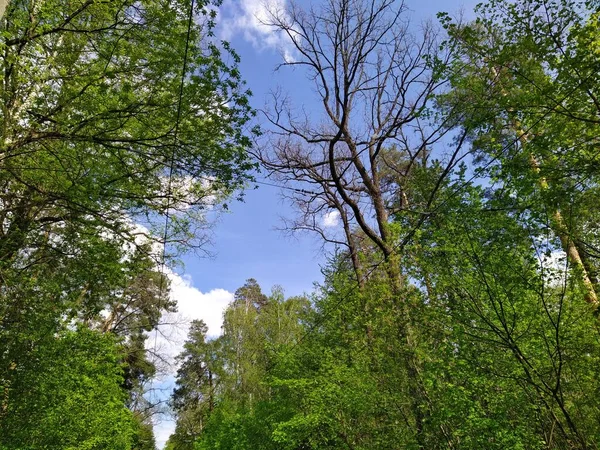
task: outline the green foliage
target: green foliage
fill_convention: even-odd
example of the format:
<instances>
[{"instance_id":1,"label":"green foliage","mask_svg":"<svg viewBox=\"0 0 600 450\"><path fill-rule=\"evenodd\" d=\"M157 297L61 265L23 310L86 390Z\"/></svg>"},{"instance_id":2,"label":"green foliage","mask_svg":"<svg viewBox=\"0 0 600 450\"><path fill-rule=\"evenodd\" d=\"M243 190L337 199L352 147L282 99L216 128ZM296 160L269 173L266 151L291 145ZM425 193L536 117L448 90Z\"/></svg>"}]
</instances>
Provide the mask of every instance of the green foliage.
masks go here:
<instances>
[{"instance_id":1,"label":"green foliage","mask_svg":"<svg viewBox=\"0 0 600 450\"><path fill-rule=\"evenodd\" d=\"M139 415L134 414L134 433L132 441L131 450L156 450L156 444L152 426L152 424L146 421Z\"/></svg>"},{"instance_id":2,"label":"green foliage","mask_svg":"<svg viewBox=\"0 0 600 450\"><path fill-rule=\"evenodd\" d=\"M3 18L2 61L4 77L0 90L2 127L0 131L1 175L3 218L9 224L0 241L2 260L13 260L23 248L44 245L43 238L47 232L60 235L68 229L78 233L91 228L132 239L130 221L134 217L151 221L170 208L181 213L172 215L169 242L201 245L203 238L194 232L205 222L202 213L207 207L242 186L251 167L245 151L251 144L244 128L252 115L236 63L238 58L228 47L221 49L212 42L213 16L208 2L197 1L188 41L187 36L189 1L167 2L159 0L75 4L63 1L23 2L11 1Z\"/></svg>"},{"instance_id":3,"label":"green foliage","mask_svg":"<svg viewBox=\"0 0 600 450\"><path fill-rule=\"evenodd\" d=\"M207 339L205 325L201 322L193 322L182 354L178 357L181 363L177 378L177 385L172 400L177 416L176 430L169 440L170 449L179 450L196 448L211 449L280 448L271 438L274 416L285 413L286 406L274 404L273 388L268 382L268 372L277 359L278 354L296 343L302 331L302 321L308 312L309 304L305 298L285 298L281 289L274 289L271 296L264 295L255 280L249 279L244 286L236 291L235 300L226 311L224 317L223 336L213 340Z\"/></svg>"},{"instance_id":4,"label":"green foliage","mask_svg":"<svg viewBox=\"0 0 600 450\"><path fill-rule=\"evenodd\" d=\"M134 431L132 414L125 408L125 394L120 387L122 379L122 370L118 348L113 338L79 326L75 331L64 330L59 333L51 333L42 340L32 342L27 360L12 363L9 370L15 374L10 381L3 379L1 385L3 394L0 418L0 447L8 449L97 449L101 448L130 449Z\"/></svg>"},{"instance_id":5,"label":"green foliage","mask_svg":"<svg viewBox=\"0 0 600 450\"><path fill-rule=\"evenodd\" d=\"M147 335L175 305L168 300L169 282L157 272L155 244L163 234L164 214L169 214L168 251L201 246L206 241L207 211L242 187L252 166L246 154L253 131L246 129L253 114L237 65L239 57L225 44L217 44L213 35L216 3L201 1L30 1L12 0L0 20L1 79L0 88L0 348L0 385L3 390L2 436L11 448L155 448L147 418L137 414L150 409L143 394L144 384L157 371L144 349ZM125 405L137 411L134 424Z\"/></svg>"},{"instance_id":6,"label":"green foliage","mask_svg":"<svg viewBox=\"0 0 600 450\"><path fill-rule=\"evenodd\" d=\"M428 149L420 160L400 145L380 150L387 164L381 170L385 206L389 219L386 231L395 248L385 259L365 238L357 248L358 255L338 254L325 269L326 282L299 324L298 338L271 348L266 339L273 327L271 301L262 306L241 296L226 314L222 348L223 376L216 406L195 446L201 449L397 449L598 449L600 414L597 384L600 349L598 341L598 218L597 126L598 122L598 14L590 2L496 0L479 5L475 22L460 25L442 15L442 22L449 35L445 45L455 58L446 65L436 61L437 76L448 80L448 89L438 95L431 119L466 135L471 148L460 166L443 179L444 166L435 159L439 148ZM366 279L355 282L356 259L365 269Z\"/></svg>"},{"instance_id":7,"label":"green foliage","mask_svg":"<svg viewBox=\"0 0 600 450\"><path fill-rule=\"evenodd\" d=\"M312 299L286 297L279 287L266 296L253 278L239 289L224 316L223 335L209 339L204 322L193 322L181 356L172 404L178 424L166 447L170 450L426 449L598 449L600 442L598 309L600 258L597 158L600 68L600 32L597 7L593 2L492 0L477 7L477 20L462 25L441 14L450 60L426 58L434 67L435 82L448 81L433 103L424 105L415 118L465 134L472 148L459 169L435 160L441 141L415 154L407 137L376 151L385 163L375 168L380 196L379 226L384 246L350 229L353 254L338 252L325 269L325 283ZM133 219L153 225L162 213L171 215L169 242L200 246L207 209L242 186L253 164L248 160L250 107L231 48L213 43L214 3L200 1L188 23L189 1L29 2L12 0L2 20L2 60L0 154L0 449L152 449L156 445L144 409L143 385L156 371L145 350L146 336L175 305L167 299L168 281L157 272L150 240L137 240Z\"/></svg>"}]
</instances>

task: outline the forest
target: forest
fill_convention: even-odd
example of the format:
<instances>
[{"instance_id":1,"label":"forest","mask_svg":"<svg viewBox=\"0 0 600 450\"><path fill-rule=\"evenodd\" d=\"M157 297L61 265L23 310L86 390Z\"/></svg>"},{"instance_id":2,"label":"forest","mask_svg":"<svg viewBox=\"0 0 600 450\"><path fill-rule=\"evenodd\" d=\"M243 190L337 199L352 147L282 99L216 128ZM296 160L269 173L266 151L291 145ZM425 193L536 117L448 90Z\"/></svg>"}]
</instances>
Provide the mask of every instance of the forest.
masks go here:
<instances>
[{"instance_id":1,"label":"forest","mask_svg":"<svg viewBox=\"0 0 600 450\"><path fill-rule=\"evenodd\" d=\"M487 0L463 15L440 11L432 21L414 24L407 4L399 0L322 0L279 3L259 20L293 48L275 70L299 74L312 97L310 105L275 88L263 110L257 106L241 69L240 53L218 33L222 0L8 0L0 9L0 450L156 450L155 416L169 413L176 423L165 450L600 449L600 3L590 0ZM218 216L264 180L277 187L295 216L283 224L289 234L307 233L323 244L323 281L306 295L286 295L285 286L259 286L251 268L224 313L220 336L212 336L203 320L192 320L182 352L175 358L175 388L167 400L152 395L167 359L155 346L160 323L178 310L169 275L185 254L205 252ZM322 217L335 217L337 228L325 226Z\"/></svg>"}]
</instances>

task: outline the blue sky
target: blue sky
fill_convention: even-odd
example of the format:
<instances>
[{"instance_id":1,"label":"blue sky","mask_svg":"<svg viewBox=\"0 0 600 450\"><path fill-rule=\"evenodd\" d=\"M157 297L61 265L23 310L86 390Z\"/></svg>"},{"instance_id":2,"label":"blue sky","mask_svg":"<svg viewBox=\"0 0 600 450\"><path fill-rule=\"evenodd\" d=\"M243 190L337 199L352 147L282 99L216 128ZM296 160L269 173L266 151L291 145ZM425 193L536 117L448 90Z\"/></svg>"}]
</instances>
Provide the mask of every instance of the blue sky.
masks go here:
<instances>
[{"instance_id":1,"label":"blue sky","mask_svg":"<svg viewBox=\"0 0 600 450\"><path fill-rule=\"evenodd\" d=\"M188 255L183 258L183 266L177 269L178 274L172 274L173 296L179 303L180 321L201 318L207 322L210 334L217 335L220 331L222 311L233 298L233 292L251 277L256 279L266 292L274 285L281 285L288 296L311 292L314 283L322 281L320 266L325 263L327 254L317 237L306 234L290 236L276 229L283 227L282 217L293 217L293 210L282 200L278 188L260 185L258 189L247 190L244 202L229 202L229 212L220 217L213 231L212 259ZM275 72L276 65L281 62L281 55L286 52L286 41L261 25L259 19L262 0L224 0L218 18L220 36L229 41L242 59L240 69L249 89L253 91L252 105L258 109L263 108L270 91L279 87L296 98L301 98L309 109L315 101L309 81L304 79L301 72L285 69ZM437 11L458 12L462 8L469 17L477 0L406 0L415 27L423 20L434 19ZM187 329L185 323L176 330L169 330L167 334L173 334L174 344L165 341L161 343L166 352L174 356L179 350ZM171 420L163 420L154 427L158 443L161 448L174 426ZM286 0L267 0L271 6L286 7ZM172 385L173 377L169 374L160 384L168 389ZM299 5L307 5L308 1L300 0ZM317 6L320 0L313 0Z\"/></svg>"}]
</instances>

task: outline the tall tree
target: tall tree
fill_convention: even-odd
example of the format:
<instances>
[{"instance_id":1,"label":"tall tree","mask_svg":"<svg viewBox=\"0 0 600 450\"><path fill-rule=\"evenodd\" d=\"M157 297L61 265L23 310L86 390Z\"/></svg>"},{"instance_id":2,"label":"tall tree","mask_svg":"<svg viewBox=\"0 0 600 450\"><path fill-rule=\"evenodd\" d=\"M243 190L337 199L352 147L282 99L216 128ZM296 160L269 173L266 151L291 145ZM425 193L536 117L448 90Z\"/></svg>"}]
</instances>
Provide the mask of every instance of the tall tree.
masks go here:
<instances>
[{"instance_id":1,"label":"tall tree","mask_svg":"<svg viewBox=\"0 0 600 450\"><path fill-rule=\"evenodd\" d=\"M292 187L291 201L299 208L300 218L291 228L315 230L327 241L346 247L350 256L358 286L362 288L377 265L382 265L388 278L387 302L390 313L396 320L396 332L405 343L405 350L397 353L397 368L405 373L411 392L406 413L414 425L414 438L419 441L427 415L426 393L419 374L418 339L412 326L413 297L407 294L407 281L400 271L400 260L404 248L435 208L439 188L461 159L466 133L462 131L453 141L449 133L456 121L456 115L438 116L434 110L435 96L443 90L447 81L438 70L451 57L451 52L439 50L438 32L426 24L418 37L412 33L404 2L385 0L375 2L328 0L321 7L304 10L294 5L286 12L273 12L270 24L288 36L296 51L296 58L281 65L304 68L316 91L319 108L318 112L293 110L288 99L275 95L271 110L265 115L272 126L269 143L256 151L265 168ZM410 198L414 174L432 165L439 166L444 161L426 196L417 202ZM321 217L333 213L338 215L343 231L332 237L321 224ZM381 261L366 267L360 253L362 248L375 249ZM441 142L447 144L434 164L430 158L433 146ZM407 220L392 222L392 216L403 216Z\"/></svg>"},{"instance_id":2,"label":"tall tree","mask_svg":"<svg viewBox=\"0 0 600 450\"><path fill-rule=\"evenodd\" d=\"M221 370L216 366L223 363L216 358L216 347L213 342L208 340L207 335L208 328L203 321L192 321L183 352L176 359L181 363L177 373L177 386L172 395L172 405L177 417L175 433L169 439L169 444L175 449L193 449L195 442L204 430L210 415L215 406L215 398L218 394L217 388L218 376Z\"/></svg>"},{"instance_id":3,"label":"tall tree","mask_svg":"<svg viewBox=\"0 0 600 450\"><path fill-rule=\"evenodd\" d=\"M118 337L125 350L126 378L119 383L130 390L132 407L139 384L154 372L143 347L148 331L155 327L162 313L173 309L165 276L157 273L156 242L164 241L168 253L176 248L202 248L209 211L217 210L220 200L242 187L252 163L247 158L250 131L245 128L252 115L237 65L238 57L226 44L218 45L213 38L216 4L208 1L48 1L10 1L0 20L1 79L0 84L0 298L0 380L6 408L16 408L26 391L15 389L36 352L79 323ZM17 414L26 414L26 409L12 409Z\"/></svg>"},{"instance_id":4,"label":"tall tree","mask_svg":"<svg viewBox=\"0 0 600 450\"><path fill-rule=\"evenodd\" d=\"M567 254L574 276L578 277L585 289L585 299L595 311L598 307L598 286L594 239L586 229L597 213L590 199L597 195L598 181L593 162L597 157L596 131L600 104L597 100L598 78L598 59L593 49L598 35L597 7L592 2L528 0L516 3L494 1L479 7L477 20L471 24L456 23L443 16L458 57L451 71L453 90L446 99L446 105L463 104L463 126L471 128L474 147L478 157L485 162L485 174L514 197L514 205L530 208L540 224L546 223L560 242L559 247Z\"/></svg>"},{"instance_id":5,"label":"tall tree","mask_svg":"<svg viewBox=\"0 0 600 450\"><path fill-rule=\"evenodd\" d=\"M413 168L422 164L427 165L432 145L444 137L448 124L435 123L429 108L433 97L446 82L438 76L434 66L436 60L446 61L450 54L438 52L438 36L434 27L426 26L419 37L412 35L404 2L380 1L375 2L331 0L307 12L294 4L289 11L272 13L270 24L288 36L298 56L281 66L302 67L316 88L319 110L309 113L295 110L287 98L276 94L266 116L271 126L269 145L256 149L265 168L281 179L292 184L303 183L306 191L296 190L291 199L300 209L300 218L291 228L315 230L325 238L348 248L359 283L368 271L361 267L358 256L360 238L354 234L356 227L388 260L398 253L398 231L392 230L389 221L392 198L404 198L404 202L396 205L396 212L418 214L436 198L434 188L428 205L412 205L407 200ZM333 210L339 216L343 225L343 236L329 237L318 218ZM462 143L461 139L449 152L446 175L455 165ZM403 230L403 239L412 234L411 230Z\"/></svg>"}]
</instances>

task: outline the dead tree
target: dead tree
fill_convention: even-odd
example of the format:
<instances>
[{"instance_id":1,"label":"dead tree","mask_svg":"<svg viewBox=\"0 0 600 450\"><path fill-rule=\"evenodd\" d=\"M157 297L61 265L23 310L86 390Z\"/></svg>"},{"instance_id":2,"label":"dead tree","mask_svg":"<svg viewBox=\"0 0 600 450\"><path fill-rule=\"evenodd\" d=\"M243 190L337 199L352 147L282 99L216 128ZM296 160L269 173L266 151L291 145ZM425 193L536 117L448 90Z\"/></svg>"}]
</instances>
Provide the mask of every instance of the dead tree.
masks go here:
<instances>
[{"instance_id":1,"label":"dead tree","mask_svg":"<svg viewBox=\"0 0 600 450\"><path fill-rule=\"evenodd\" d=\"M359 251L361 247L373 247L381 257L390 285L390 310L397 318L398 339L406 346L399 363L407 375L410 408L416 439L419 444L425 419L427 396L422 384L414 334L411 324L411 307L405 299L406 284L401 272L400 260L403 250L418 228L430 217L440 189L464 154L465 135L451 134L457 118L453 111L445 111L442 119L435 111L434 98L445 87L445 81L438 76L437 65L444 65L450 56L448 51L440 52L437 31L429 25L423 25L418 37L412 34L404 3L393 0L326 0L320 9L304 10L293 4L288 11L273 11L270 18L272 26L287 35L295 50L294 59L285 61L278 69L293 67L305 70L317 94L318 108L295 108L288 97L276 91L265 115L271 126L266 142L256 150L257 156L270 175L294 188L284 193L300 211L298 218L288 224L290 230L315 230L324 240L347 247L359 286L363 286L373 268L362 267ZM414 196L412 182L414 170L429 168L434 176L424 195ZM340 217L341 229L336 235L323 225L320 218L333 211ZM391 223L405 217L400 234Z\"/></svg>"},{"instance_id":2,"label":"dead tree","mask_svg":"<svg viewBox=\"0 0 600 450\"><path fill-rule=\"evenodd\" d=\"M461 157L463 138L455 138L448 152L434 155L444 164L439 171L439 177L424 202L412 203L410 197L411 172L419 165L426 166L433 146L448 137L452 112L443 120L432 120L432 99L446 83L436 77L435 64L443 64L450 55L438 52L438 35L430 25L424 25L418 38L411 34L409 23L405 18L406 6L395 1L328 0L321 9L305 11L294 5L287 11L272 11L271 25L287 35L295 48L296 59L283 62L279 68L292 67L304 68L318 95L319 111L294 108L289 99L279 92L273 93L270 108L265 114L272 127L267 135L268 142L256 150L257 156L269 173L279 180L300 188L287 196L298 208L300 217L288 224L290 229L315 231L327 241L346 246L351 257L357 279L361 284L366 274L357 257L358 248L365 239L377 249L387 262L399 254L414 232L427 218L442 182ZM414 226L399 237L390 231L390 214L411 215ZM342 232L332 235L319 218L334 210L339 216Z\"/></svg>"}]
</instances>

